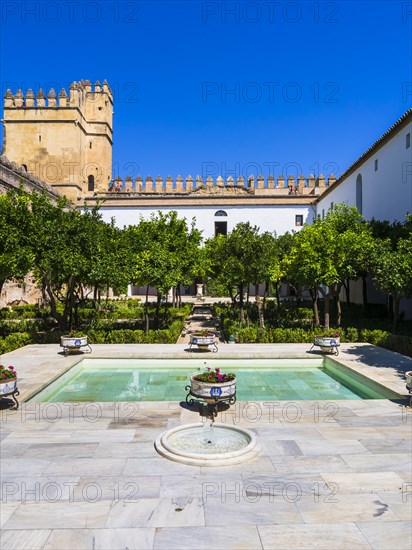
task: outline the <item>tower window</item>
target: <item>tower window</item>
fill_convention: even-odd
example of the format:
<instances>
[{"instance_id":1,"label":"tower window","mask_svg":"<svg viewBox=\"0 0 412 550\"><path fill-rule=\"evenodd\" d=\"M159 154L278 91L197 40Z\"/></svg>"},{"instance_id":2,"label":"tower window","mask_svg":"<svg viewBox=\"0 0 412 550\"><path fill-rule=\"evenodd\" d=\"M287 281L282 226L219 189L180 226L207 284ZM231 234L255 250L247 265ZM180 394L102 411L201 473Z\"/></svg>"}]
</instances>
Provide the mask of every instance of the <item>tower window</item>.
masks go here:
<instances>
[{"instance_id":1,"label":"tower window","mask_svg":"<svg viewBox=\"0 0 412 550\"><path fill-rule=\"evenodd\" d=\"M410 133L407 133L406 136L406 148L408 149L410 146Z\"/></svg>"},{"instance_id":2,"label":"tower window","mask_svg":"<svg viewBox=\"0 0 412 550\"><path fill-rule=\"evenodd\" d=\"M89 148L92 149L92 142L89 142Z\"/></svg>"},{"instance_id":3,"label":"tower window","mask_svg":"<svg viewBox=\"0 0 412 550\"><path fill-rule=\"evenodd\" d=\"M295 218L295 226L303 226L303 215L296 215Z\"/></svg>"},{"instance_id":4,"label":"tower window","mask_svg":"<svg viewBox=\"0 0 412 550\"><path fill-rule=\"evenodd\" d=\"M40 134L38 137L39 142L43 141L42 140L42 138Z\"/></svg>"},{"instance_id":5,"label":"tower window","mask_svg":"<svg viewBox=\"0 0 412 550\"><path fill-rule=\"evenodd\" d=\"M378 159L375 159L374 166L374 170L377 171L378 169Z\"/></svg>"},{"instance_id":6,"label":"tower window","mask_svg":"<svg viewBox=\"0 0 412 550\"><path fill-rule=\"evenodd\" d=\"M88 191L94 191L94 177L93 175L89 175L88 178Z\"/></svg>"}]
</instances>

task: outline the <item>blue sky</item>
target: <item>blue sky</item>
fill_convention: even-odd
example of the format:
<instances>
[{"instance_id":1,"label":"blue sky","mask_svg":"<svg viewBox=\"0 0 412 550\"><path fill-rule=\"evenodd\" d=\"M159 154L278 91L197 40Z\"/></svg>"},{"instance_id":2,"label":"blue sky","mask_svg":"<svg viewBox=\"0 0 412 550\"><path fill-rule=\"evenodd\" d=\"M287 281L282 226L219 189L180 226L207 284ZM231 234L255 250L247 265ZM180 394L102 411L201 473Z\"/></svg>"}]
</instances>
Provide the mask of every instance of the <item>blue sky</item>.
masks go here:
<instances>
[{"instance_id":1,"label":"blue sky","mask_svg":"<svg viewBox=\"0 0 412 550\"><path fill-rule=\"evenodd\" d=\"M211 2L183 1L82 1L78 0L22 2L4 0L1 8L0 77L2 91L42 87L47 92L52 85L57 91L75 79L108 80L115 93L113 176L140 176L235 175L280 174L341 173L396 121L412 104L411 44L412 2L383 1L303 2L263 1Z\"/></svg>"}]
</instances>

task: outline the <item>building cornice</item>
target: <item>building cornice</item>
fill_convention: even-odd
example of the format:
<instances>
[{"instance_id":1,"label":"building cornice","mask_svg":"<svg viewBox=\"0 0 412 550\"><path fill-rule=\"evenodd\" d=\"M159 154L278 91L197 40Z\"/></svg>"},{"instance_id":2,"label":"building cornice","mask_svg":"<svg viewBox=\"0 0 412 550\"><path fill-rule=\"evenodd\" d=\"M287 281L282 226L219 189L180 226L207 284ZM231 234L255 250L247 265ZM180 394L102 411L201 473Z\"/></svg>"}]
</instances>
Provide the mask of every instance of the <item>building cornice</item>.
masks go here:
<instances>
[{"instance_id":1,"label":"building cornice","mask_svg":"<svg viewBox=\"0 0 412 550\"><path fill-rule=\"evenodd\" d=\"M168 207L173 208L223 206L253 207L266 206L275 206L284 205L297 207L310 205L314 204L316 197L302 196L294 196L272 197L258 196L248 197L242 196L238 197L221 195L215 196L200 196L176 195L172 196L168 195L164 195L156 197L150 197L122 194L118 196L90 197L83 197L78 200L78 208L82 207L86 205L90 207L99 203L102 208L144 207L161 208Z\"/></svg>"}]
</instances>

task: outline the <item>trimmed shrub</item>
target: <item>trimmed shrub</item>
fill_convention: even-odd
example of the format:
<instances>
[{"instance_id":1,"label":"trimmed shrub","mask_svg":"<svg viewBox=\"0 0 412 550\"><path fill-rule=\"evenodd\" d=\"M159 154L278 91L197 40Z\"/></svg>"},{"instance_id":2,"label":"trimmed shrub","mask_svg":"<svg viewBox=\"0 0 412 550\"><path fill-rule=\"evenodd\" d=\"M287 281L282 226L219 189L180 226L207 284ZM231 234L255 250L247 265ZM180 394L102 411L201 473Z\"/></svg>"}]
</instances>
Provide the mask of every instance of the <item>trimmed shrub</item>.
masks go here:
<instances>
[{"instance_id":1,"label":"trimmed shrub","mask_svg":"<svg viewBox=\"0 0 412 550\"><path fill-rule=\"evenodd\" d=\"M381 330L374 330L362 329L360 332L360 342L367 342L378 346L385 347L385 344L388 340L390 336L389 332Z\"/></svg>"},{"instance_id":2,"label":"trimmed shrub","mask_svg":"<svg viewBox=\"0 0 412 550\"><path fill-rule=\"evenodd\" d=\"M24 346L32 342L29 334L25 333L15 333L0 339L0 354L8 353L14 350Z\"/></svg>"},{"instance_id":3,"label":"trimmed shrub","mask_svg":"<svg viewBox=\"0 0 412 550\"><path fill-rule=\"evenodd\" d=\"M345 340L341 339L341 341L350 342L357 342L359 338L359 333L357 328L353 327L348 327L345 331Z\"/></svg>"},{"instance_id":4,"label":"trimmed shrub","mask_svg":"<svg viewBox=\"0 0 412 550\"><path fill-rule=\"evenodd\" d=\"M87 334L88 336L88 343L93 344L102 344L106 343L106 339L107 333L104 331L100 330L90 329Z\"/></svg>"}]
</instances>

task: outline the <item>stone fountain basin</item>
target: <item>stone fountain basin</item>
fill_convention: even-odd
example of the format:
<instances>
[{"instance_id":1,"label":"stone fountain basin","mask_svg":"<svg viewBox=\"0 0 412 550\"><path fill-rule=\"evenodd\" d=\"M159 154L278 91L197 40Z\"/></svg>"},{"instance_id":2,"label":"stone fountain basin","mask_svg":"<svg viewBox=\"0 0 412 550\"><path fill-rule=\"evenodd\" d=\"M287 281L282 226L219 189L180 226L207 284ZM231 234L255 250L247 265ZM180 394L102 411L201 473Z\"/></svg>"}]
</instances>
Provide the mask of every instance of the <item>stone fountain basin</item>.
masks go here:
<instances>
[{"instance_id":1,"label":"stone fountain basin","mask_svg":"<svg viewBox=\"0 0 412 550\"><path fill-rule=\"evenodd\" d=\"M193 437L195 441L199 437L208 437L208 427L201 423L196 423L179 426L167 431L162 434L156 439L155 446L156 450L163 456L171 460L185 464L190 465L214 467L236 464L250 460L258 455L260 451L256 435L251 431L244 428L240 428L216 422L213 426L213 430L216 437L227 437L229 441L229 450L219 452L215 452L213 445L210 453L203 448L196 451L192 448L183 448L186 439ZM237 447L236 441L243 438L244 446L233 450L233 447Z\"/></svg>"}]
</instances>

